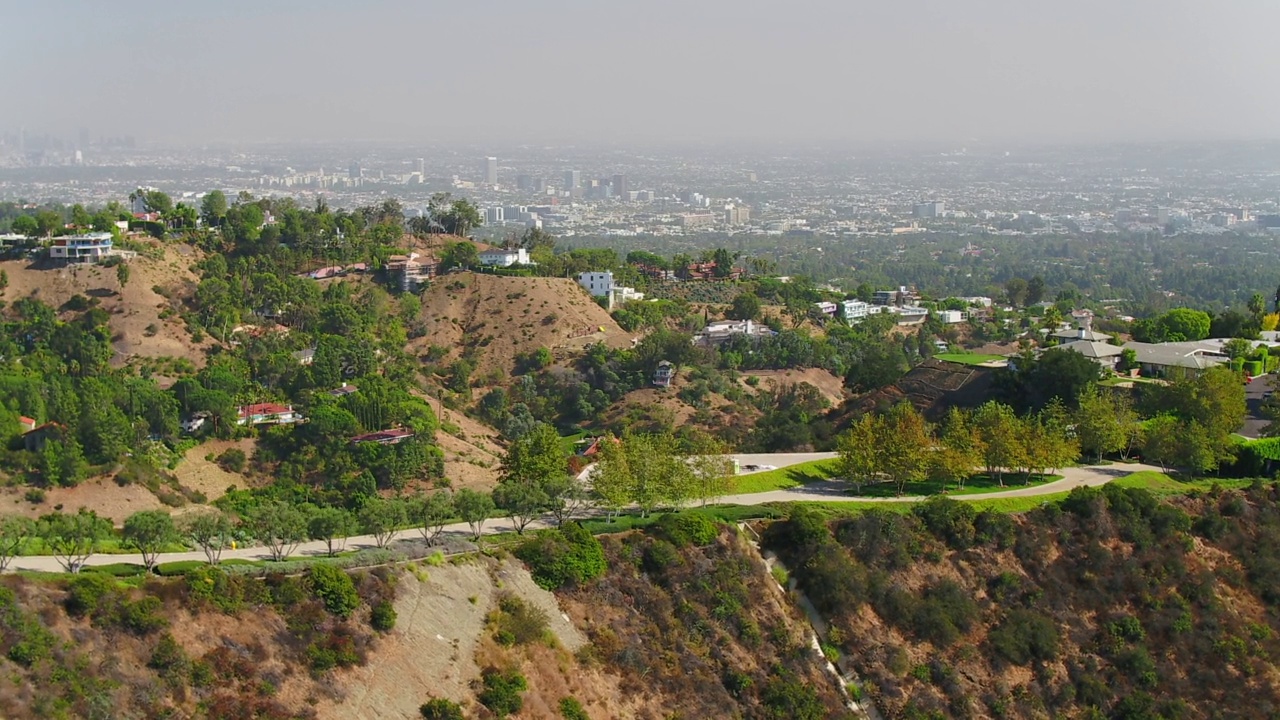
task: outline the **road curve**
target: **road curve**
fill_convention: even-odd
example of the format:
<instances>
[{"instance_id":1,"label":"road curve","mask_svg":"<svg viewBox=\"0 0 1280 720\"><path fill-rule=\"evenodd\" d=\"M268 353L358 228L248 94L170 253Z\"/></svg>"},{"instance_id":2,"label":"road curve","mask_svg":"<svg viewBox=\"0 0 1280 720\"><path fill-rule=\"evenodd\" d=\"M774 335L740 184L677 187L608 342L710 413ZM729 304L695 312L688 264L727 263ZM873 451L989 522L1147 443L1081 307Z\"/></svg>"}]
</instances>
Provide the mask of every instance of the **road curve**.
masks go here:
<instances>
[{"instance_id":1,"label":"road curve","mask_svg":"<svg viewBox=\"0 0 1280 720\"><path fill-rule=\"evenodd\" d=\"M988 493L954 496L961 501L1019 497L1030 497L1065 492L1079 486L1097 486L1139 471L1162 471L1158 467L1141 464L1073 467L1060 470L1061 480L1030 487L1016 487ZM913 502L923 500L924 496L907 496L887 498L868 498L848 495L848 484L841 481L825 481L789 489L717 498L716 503L743 505L758 505L767 503L809 501L876 503ZM741 464L766 464L780 467L835 457L834 453L774 454L736 455ZM62 568L53 556L23 556L12 560L9 570L61 572ZM222 559L266 560L271 558L264 547L243 547L223 550ZM92 566L120 563L143 563L139 554L96 554L88 558L85 565ZM325 556L326 548L322 541L311 541L300 544L292 555L294 559ZM206 556L200 551L162 553L157 562L204 561ZM494 518L485 523L483 533L489 535L515 531L510 520ZM345 550L355 550L375 547L373 535L346 538ZM465 522L446 526L444 536L470 539L470 530ZM421 538L417 529L397 532L395 539ZM530 530L551 526L547 521L538 521L529 526Z\"/></svg>"}]
</instances>

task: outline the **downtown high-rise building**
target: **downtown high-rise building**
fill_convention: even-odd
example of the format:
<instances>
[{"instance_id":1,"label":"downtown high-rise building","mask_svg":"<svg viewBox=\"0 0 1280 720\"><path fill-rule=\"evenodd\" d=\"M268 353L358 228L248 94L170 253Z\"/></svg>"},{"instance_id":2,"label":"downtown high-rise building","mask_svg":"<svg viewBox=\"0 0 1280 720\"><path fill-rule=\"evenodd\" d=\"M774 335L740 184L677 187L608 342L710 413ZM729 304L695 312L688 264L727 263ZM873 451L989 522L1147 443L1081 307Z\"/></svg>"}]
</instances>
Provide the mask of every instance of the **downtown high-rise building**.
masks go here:
<instances>
[{"instance_id":1,"label":"downtown high-rise building","mask_svg":"<svg viewBox=\"0 0 1280 720\"><path fill-rule=\"evenodd\" d=\"M611 188L613 196L624 200L628 200L629 187L626 175L622 174L616 174L612 176Z\"/></svg>"},{"instance_id":2,"label":"downtown high-rise building","mask_svg":"<svg viewBox=\"0 0 1280 720\"><path fill-rule=\"evenodd\" d=\"M425 177L425 158L416 158L416 171L420 177Z\"/></svg>"},{"instance_id":3,"label":"downtown high-rise building","mask_svg":"<svg viewBox=\"0 0 1280 720\"><path fill-rule=\"evenodd\" d=\"M498 182L498 161L496 157L490 156L486 158L485 167L485 184L489 186L495 186Z\"/></svg>"},{"instance_id":4,"label":"downtown high-rise building","mask_svg":"<svg viewBox=\"0 0 1280 720\"><path fill-rule=\"evenodd\" d=\"M563 181L563 189L571 194L576 196L579 192L581 187L581 171L577 170L569 170L564 172Z\"/></svg>"}]
</instances>

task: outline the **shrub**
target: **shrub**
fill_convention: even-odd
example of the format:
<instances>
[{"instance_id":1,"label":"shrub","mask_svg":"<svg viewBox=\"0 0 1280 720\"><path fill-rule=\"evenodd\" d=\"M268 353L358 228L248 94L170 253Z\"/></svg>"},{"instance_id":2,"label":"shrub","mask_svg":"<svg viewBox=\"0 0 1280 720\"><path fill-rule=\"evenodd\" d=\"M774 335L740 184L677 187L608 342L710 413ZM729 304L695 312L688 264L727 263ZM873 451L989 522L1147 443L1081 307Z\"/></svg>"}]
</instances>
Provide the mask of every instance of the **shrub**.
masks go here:
<instances>
[{"instance_id":1,"label":"shrub","mask_svg":"<svg viewBox=\"0 0 1280 720\"><path fill-rule=\"evenodd\" d=\"M122 599L120 603L118 615L114 619L118 625L128 631L138 635L147 635L168 627L168 620L159 614L163 604L158 598L148 596L132 602Z\"/></svg>"},{"instance_id":2,"label":"shrub","mask_svg":"<svg viewBox=\"0 0 1280 720\"><path fill-rule=\"evenodd\" d=\"M373 605L370 615L370 623L372 628L380 632L389 632L394 628L397 618L397 614L392 603L387 600L382 600Z\"/></svg>"},{"instance_id":3,"label":"shrub","mask_svg":"<svg viewBox=\"0 0 1280 720\"><path fill-rule=\"evenodd\" d=\"M478 701L501 719L518 712L523 708L522 694L527 688L526 678L516 670L502 671L491 667L482 672L482 689L477 696Z\"/></svg>"},{"instance_id":4,"label":"shrub","mask_svg":"<svg viewBox=\"0 0 1280 720\"><path fill-rule=\"evenodd\" d=\"M96 573L85 573L77 575L71 582L68 595L64 601L64 607L71 616L82 617L91 615L103 604L103 600L115 590L116 582L110 575Z\"/></svg>"},{"instance_id":5,"label":"shrub","mask_svg":"<svg viewBox=\"0 0 1280 720\"><path fill-rule=\"evenodd\" d=\"M228 614L236 614L244 605L244 587L242 578L231 576L220 568L206 565L201 565L185 571L184 576L189 601L201 604L209 604Z\"/></svg>"},{"instance_id":6,"label":"shrub","mask_svg":"<svg viewBox=\"0 0 1280 720\"><path fill-rule=\"evenodd\" d=\"M1018 608L1011 611L996 628L989 633L988 638L992 648L996 653L1012 664L1024 665L1033 660L1044 662L1051 660L1056 656L1058 649L1058 630L1052 620L1031 610Z\"/></svg>"},{"instance_id":7,"label":"shrub","mask_svg":"<svg viewBox=\"0 0 1280 720\"><path fill-rule=\"evenodd\" d=\"M713 542L718 535L719 529L715 522L705 516L698 513L686 513L678 514L672 513L663 515L655 524L655 528L660 532L677 547L698 546L705 546Z\"/></svg>"},{"instance_id":8,"label":"shrub","mask_svg":"<svg viewBox=\"0 0 1280 720\"><path fill-rule=\"evenodd\" d=\"M975 537L974 521L977 513L972 505L943 496L934 496L915 507L912 511L933 535L955 549L963 549L972 545Z\"/></svg>"},{"instance_id":9,"label":"shrub","mask_svg":"<svg viewBox=\"0 0 1280 720\"><path fill-rule=\"evenodd\" d=\"M566 720L590 720L589 716L586 712L582 705L576 698L570 697L564 697L559 703L559 709L562 717Z\"/></svg>"},{"instance_id":10,"label":"shrub","mask_svg":"<svg viewBox=\"0 0 1280 720\"><path fill-rule=\"evenodd\" d=\"M165 633L159 639L147 664L148 667L158 671L162 677L173 677L184 673L189 665L189 661L183 649L176 641L170 633Z\"/></svg>"},{"instance_id":11,"label":"shrub","mask_svg":"<svg viewBox=\"0 0 1280 720\"><path fill-rule=\"evenodd\" d=\"M464 715L461 706L457 703L441 698L435 698L420 706L419 711L424 720L464 720Z\"/></svg>"},{"instance_id":12,"label":"shrub","mask_svg":"<svg viewBox=\"0 0 1280 720\"><path fill-rule=\"evenodd\" d=\"M598 540L577 522L567 522L558 529L543 531L518 547L514 553L528 565L537 584L545 589L552 590L571 584L579 585L599 577L607 571L607 564L602 547Z\"/></svg>"},{"instance_id":13,"label":"shrub","mask_svg":"<svg viewBox=\"0 0 1280 720\"><path fill-rule=\"evenodd\" d=\"M658 539L649 543L644 549L642 560L642 567L648 572L660 572L668 568L679 565L683 562L683 559L675 546L664 540Z\"/></svg>"},{"instance_id":14,"label":"shrub","mask_svg":"<svg viewBox=\"0 0 1280 720\"><path fill-rule=\"evenodd\" d=\"M321 601L329 612L339 617L346 618L360 605L360 599L353 581L345 572L331 565L322 564L312 566L307 574L308 584L314 596Z\"/></svg>"},{"instance_id":15,"label":"shrub","mask_svg":"<svg viewBox=\"0 0 1280 720\"><path fill-rule=\"evenodd\" d=\"M771 678L762 689L761 700L765 713L764 717L782 720L821 720L827 717L827 713L813 688L800 681L789 673L784 672Z\"/></svg>"},{"instance_id":16,"label":"shrub","mask_svg":"<svg viewBox=\"0 0 1280 720\"><path fill-rule=\"evenodd\" d=\"M542 609L524 602L521 598L507 594L499 598L498 609L490 614L489 621L494 630L495 639L501 644L508 646L526 644L539 641L548 635L548 616Z\"/></svg>"},{"instance_id":17,"label":"shrub","mask_svg":"<svg viewBox=\"0 0 1280 720\"><path fill-rule=\"evenodd\" d=\"M247 460L246 454L240 448L229 448L218 456L216 462L220 467L229 472L241 472L245 467Z\"/></svg>"}]
</instances>

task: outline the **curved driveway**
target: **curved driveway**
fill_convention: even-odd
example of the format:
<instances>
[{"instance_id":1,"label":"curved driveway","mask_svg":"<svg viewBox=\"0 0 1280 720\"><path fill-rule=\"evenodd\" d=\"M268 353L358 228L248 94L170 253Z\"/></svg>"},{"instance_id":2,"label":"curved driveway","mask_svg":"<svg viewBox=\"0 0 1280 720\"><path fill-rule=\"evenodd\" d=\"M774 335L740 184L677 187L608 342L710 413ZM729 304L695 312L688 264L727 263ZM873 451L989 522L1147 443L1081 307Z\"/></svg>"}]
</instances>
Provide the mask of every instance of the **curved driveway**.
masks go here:
<instances>
[{"instance_id":1,"label":"curved driveway","mask_svg":"<svg viewBox=\"0 0 1280 720\"><path fill-rule=\"evenodd\" d=\"M1138 471L1150 470L1160 472L1161 468L1142 464L1118 464L1106 466L1091 466L1067 468L1059 471L1063 479L1046 484L1028 487L1012 486L1008 489L988 493L953 496L961 500L978 500L1000 498L1037 496L1065 492L1079 486L1097 486ZM909 496L886 498L870 498L847 495L849 485L842 481L825 481L788 489L741 495L733 495L715 499L716 503L743 505L804 501L884 503L920 501L924 496ZM779 468L815 460L835 458L835 453L792 453L788 454L751 454L735 455L740 464L772 465ZM26 556L13 559L9 569L53 572L61 572L62 568L53 556ZM141 556L136 554L95 554L86 561L85 565L102 565L120 563L142 563ZM266 560L270 557L262 546L223 550L222 559ZM324 542L311 541L299 544L293 558L322 557L326 552ZM205 555L201 551L162 554L158 562L205 561ZM483 531L485 535L514 531L511 520L495 518L486 522ZM346 539L345 550L352 550L376 547L372 536L357 536ZM465 522L446 526L444 536L457 539L468 539L472 536ZM396 534L395 539L421 539L418 530L405 530ZM540 521L530 525L529 529L548 527L549 523Z\"/></svg>"}]
</instances>

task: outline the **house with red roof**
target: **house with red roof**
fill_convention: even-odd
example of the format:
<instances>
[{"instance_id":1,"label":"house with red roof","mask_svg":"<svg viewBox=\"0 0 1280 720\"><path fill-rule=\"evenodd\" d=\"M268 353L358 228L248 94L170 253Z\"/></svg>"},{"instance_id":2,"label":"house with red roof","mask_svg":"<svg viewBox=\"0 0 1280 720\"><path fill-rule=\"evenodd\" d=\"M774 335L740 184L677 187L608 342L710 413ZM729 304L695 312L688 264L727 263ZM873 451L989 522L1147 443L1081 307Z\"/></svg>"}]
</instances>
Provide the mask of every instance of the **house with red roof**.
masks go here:
<instances>
[{"instance_id":1,"label":"house with red roof","mask_svg":"<svg viewBox=\"0 0 1280 720\"><path fill-rule=\"evenodd\" d=\"M31 418L24 416L19 416L18 420L22 432L27 432L35 429L37 425L37 421Z\"/></svg>"},{"instance_id":2,"label":"house with red roof","mask_svg":"<svg viewBox=\"0 0 1280 720\"><path fill-rule=\"evenodd\" d=\"M239 407L238 410L237 425L287 424L299 422L303 419L290 405L284 405L273 403L258 403Z\"/></svg>"}]
</instances>

